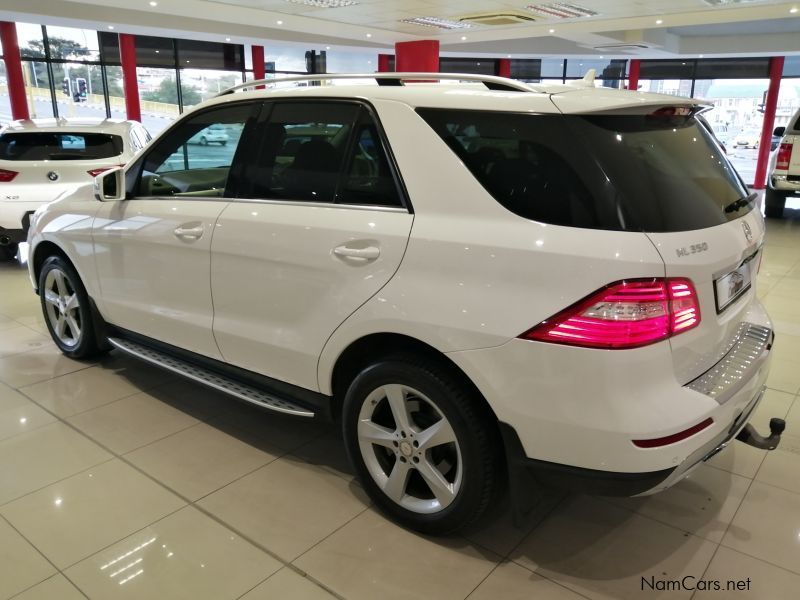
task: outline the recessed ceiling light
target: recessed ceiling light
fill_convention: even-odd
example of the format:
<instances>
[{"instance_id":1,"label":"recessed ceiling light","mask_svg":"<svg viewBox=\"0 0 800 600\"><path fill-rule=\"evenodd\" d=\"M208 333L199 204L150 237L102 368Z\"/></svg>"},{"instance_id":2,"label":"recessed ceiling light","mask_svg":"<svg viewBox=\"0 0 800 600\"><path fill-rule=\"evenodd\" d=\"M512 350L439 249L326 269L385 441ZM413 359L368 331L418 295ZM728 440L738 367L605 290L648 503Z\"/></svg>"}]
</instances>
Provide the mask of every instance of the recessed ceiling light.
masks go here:
<instances>
[{"instance_id":1,"label":"recessed ceiling light","mask_svg":"<svg viewBox=\"0 0 800 600\"><path fill-rule=\"evenodd\" d=\"M283 25L283 21L282 20L278 20L276 21L277 25Z\"/></svg>"},{"instance_id":2,"label":"recessed ceiling light","mask_svg":"<svg viewBox=\"0 0 800 600\"><path fill-rule=\"evenodd\" d=\"M150 1L149 4L152 7L156 7L158 4L158 2L154 1Z\"/></svg>"},{"instance_id":3,"label":"recessed ceiling light","mask_svg":"<svg viewBox=\"0 0 800 600\"><path fill-rule=\"evenodd\" d=\"M461 36L461 40L464 41L468 40L467 39L467 36Z\"/></svg>"},{"instance_id":4,"label":"recessed ceiling light","mask_svg":"<svg viewBox=\"0 0 800 600\"><path fill-rule=\"evenodd\" d=\"M367 38L371 38L372 36L372 34L371 33L367 33L366 36Z\"/></svg>"},{"instance_id":5,"label":"recessed ceiling light","mask_svg":"<svg viewBox=\"0 0 800 600\"><path fill-rule=\"evenodd\" d=\"M418 17L403 19L399 22L424 26L450 30L455 29L464 29L472 27L472 24L467 22L430 16L425 16L421 17Z\"/></svg>"},{"instance_id":6,"label":"recessed ceiling light","mask_svg":"<svg viewBox=\"0 0 800 600\"><path fill-rule=\"evenodd\" d=\"M188 59L184 62L189 63L190 63L190 59L189 61Z\"/></svg>"},{"instance_id":7,"label":"recessed ceiling light","mask_svg":"<svg viewBox=\"0 0 800 600\"><path fill-rule=\"evenodd\" d=\"M700 57L698 58L702 58L705 56L702 54L697 55Z\"/></svg>"},{"instance_id":8,"label":"recessed ceiling light","mask_svg":"<svg viewBox=\"0 0 800 600\"><path fill-rule=\"evenodd\" d=\"M511 58L511 55L509 54L508 53L507 58Z\"/></svg>"},{"instance_id":9,"label":"recessed ceiling light","mask_svg":"<svg viewBox=\"0 0 800 600\"><path fill-rule=\"evenodd\" d=\"M305 5L320 8L337 8L351 6L359 4L359 2L352 0L285 0L290 3Z\"/></svg>"},{"instance_id":10,"label":"recessed ceiling light","mask_svg":"<svg viewBox=\"0 0 800 600\"><path fill-rule=\"evenodd\" d=\"M160 53L160 50L157 50L156 48L155 53Z\"/></svg>"},{"instance_id":11,"label":"recessed ceiling light","mask_svg":"<svg viewBox=\"0 0 800 600\"><path fill-rule=\"evenodd\" d=\"M231 38L230 37L226 37L225 40L226 42L230 42L231 40Z\"/></svg>"},{"instance_id":12,"label":"recessed ceiling light","mask_svg":"<svg viewBox=\"0 0 800 600\"><path fill-rule=\"evenodd\" d=\"M598 57L601 59L604 59L604 56L602 55Z\"/></svg>"},{"instance_id":13,"label":"recessed ceiling light","mask_svg":"<svg viewBox=\"0 0 800 600\"><path fill-rule=\"evenodd\" d=\"M549 28L549 33L555 33L555 29L551 28L550 30Z\"/></svg>"},{"instance_id":14,"label":"recessed ceiling light","mask_svg":"<svg viewBox=\"0 0 800 600\"><path fill-rule=\"evenodd\" d=\"M326 50L330 50L331 48L330 46L326 46Z\"/></svg>"},{"instance_id":15,"label":"recessed ceiling light","mask_svg":"<svg viewBox=\"0 0 800 600\"><path fill-rule=\"evenodd\" d=\"M599 14L594 11L577 5L560 2L545 4L535 4L527 5L526 9L545 18L560 18L565 19L595 16Z\"/></svg>"},{"instance_id":16,"label":"recessed ceiling light","mask_svg":"<svg viewBox=\"0 0 800 600\"><path fill-rule=\"evenodd\" d=\"M797 13L799 9L797 7L793 7L788 11L793 14Z\"/></svg>"},{"instance_id":17,"label":"recessed ceiling light","mask_svg":"<svg viewBox=\"0 0 800 600\"><path fill-rule=\"evenodd\" d=\"M108 25L108 29L111 30L115 29L114 28L114 26L112 25Z\"/></svg>"},{"instance_id":18,"label":"recessed ceiling light","mask_svg":"<svg viewBox=\"0 0 800 600\"><path fill-rule=\"evenodd\" d=\"M657 19L656 22L656 24L660 24L659 25L663 23L663 20L661 19Z\"/></svg>"}]
</instances>

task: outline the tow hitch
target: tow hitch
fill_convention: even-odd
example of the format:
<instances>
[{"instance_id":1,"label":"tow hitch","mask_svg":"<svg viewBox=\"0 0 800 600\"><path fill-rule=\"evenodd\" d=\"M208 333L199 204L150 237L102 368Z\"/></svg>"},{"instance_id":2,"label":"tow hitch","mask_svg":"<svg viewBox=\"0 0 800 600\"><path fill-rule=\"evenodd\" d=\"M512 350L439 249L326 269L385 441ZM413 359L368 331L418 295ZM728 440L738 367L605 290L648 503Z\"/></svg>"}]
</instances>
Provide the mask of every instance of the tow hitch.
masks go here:
<instances>
[{"instance_id":1,"label":"tow hitch","mask_svg":"<svg viewBox=\"0 0 800 600\"><path fill-rule=\"evenodd\" d=\"M770 435L766 438L761 436L750 423L746 424L736 437L737 440L745 443L756 448L767 450L773 450L777 448L786 425L784 420L779 418L771 418L769 423Z\"/></svg>"}]
</instances>

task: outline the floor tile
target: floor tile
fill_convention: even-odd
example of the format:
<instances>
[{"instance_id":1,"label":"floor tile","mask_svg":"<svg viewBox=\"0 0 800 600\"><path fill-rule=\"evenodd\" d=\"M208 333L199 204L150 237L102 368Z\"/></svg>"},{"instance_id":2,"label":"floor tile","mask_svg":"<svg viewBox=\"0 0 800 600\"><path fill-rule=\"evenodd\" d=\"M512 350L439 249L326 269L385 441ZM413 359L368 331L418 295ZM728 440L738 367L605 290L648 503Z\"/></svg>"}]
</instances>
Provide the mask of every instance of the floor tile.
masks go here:
<instances>
[{"instance_id":1,"label":"floor tile","mask_svg":"<svg viewBox=\"0 0 800 600\"><path fill-rule=\"evenodd\" d=\"M364 510L368 502L361 488L321 468L296 459L281 458L234 482L200 501L199 505L239 531L246 532L259 543L287 561L294 559Z\"/></svg>"},{"instance_id":2,"label":"floor tile","mask_svg":"<svg viewBox=\"0 0 800 600\"><path fill-rule=\"evenodd\" d=\"M92 363L79 361L68 358L61 353L54 344L48 343L42 347L32 351L0 358L0 381L12 387L17 388L90 367Z\"/></svg>"},{"instance_id":3,"label":"floor tile","mask_svg":"<svg viewBox=\"0 0 800 600\"><path fill-rule=\"evenodd\" d=\"M85 600L86 596L83 594L62 575L58 574L30 588L23 593L14 597L14 600Z\"/></svg>"},{"instance_id":4,"label":"floor tile","mask_svg":"<svg viewBox=\"0 0 800 600\"><path fill-rule=\"evenodd\" d=\"M273 453L253 447L205 423L200 423L125 455L126 459L182 495L194 501L226 485L232 481L272 461L281 453L277 450Z\"/></svg>"},{"instance_id":5,"label":"floor tile","mask_svg":"<svg viewBox=\"0 0 800 600\"><path fill-rule=\"evenodd\" d=\"M90 598L197 600L202 599L225 600L238 598L281 567L280 563L193 507L187 507L155 523L68 569L65 574Z\"/></svg>"},{"instance_id":6,"label":"floor tile","mask_svg":"<svg viewBox=\"0 0 800 600\"><path fill-rule=\"evenodd\" d=\"M47 344L52 344L51 339L30 328L21 325L16 327L4 329L0 338L0 357L22 353L41 348Z\"/></svg>"},{"instance_id":7,"label":"floor tile","mask_svg":"<svg viewBox=\"0 0 800 600\"><path fill-rule=\"evenodd\" d=\"M355 480L355 474L350 464L341 434L337 432L323 435L294 450L291 455L300 458L320 467L328 469L333 473L350 480Z\"/></svg>"},{"instance_id":8,"label":"floor tile","mask_svg":"<svg viewBox=\"0 0 800 600\"><path fill-rule=\"evenodd\" d=\"M780 600L795 597L800 589L800 575L794 573L748 556L722 546L718 550L702 580L718 582L720 590L716 590L713 583L704 590L698 590L695 599L730 598L738 600Z\"/></svg>"},{"instance_id":9,"label":"floor tile","mask_svg":"<svg viewBox=\"0 0 800 600\"><path fill-rule=\"evenodd\" d=\"M757 474L756 481L782 488L800 495L800 449L794 452L781 449L787 445L782 442L782 447L768 453ZM800 443L788 444L796 449ZM800 437L793 441L800 442Z\"/></svg>"},{"instance_id":10,"label":"floor tile","mask_svg":"<svg viewBox=\"0 0 800 600\"><path fill-rule=\"evenodd\" d=\"M276 600L280 599L303 600L332 600L336 598L319 585L289 568L284 567L250 592L243 596L241 600Z\"/></svg>"},{"instance_id":11,"label":"floor tile","mask_svg":"<svg viewBox=\"0 0 800 600\"><path fill-rule=\"evenodd\" d=\"M755 481L751 487L722 542L723 545L800 574L800 498L798 494Z\"/></svg>"},{"instance_id":12,"label":"floor tile","mask_svg":"<svg viewBox=\"0 0 800 600\"><path fill-rule=\"evenodd\" d=\"M370 508L298 559L294 564L348 600L433 598L440 599L463 599L490 573L500 560L499 556L458 538L429 539L395 525Z\"/></svg>"},{"instance_id":13,"label":"floor tile","mask_svg":"<svg viewBox=\"0 0 800 600\"><path fill-rule=\"evenodd\" d=\"M69 422L98 442L119 454L123 454L172 434L198 423L196 419L160 401L147 393L140 393L68 418Z\"/></svg>"},{"instance_id":14,"label":"floor tile","mask_svg":"<svg viewBox=\"0 0 800 600\"><path fill-rule=\"evenodd\" d=\"M16 498L96 465L111 458L109 453L65 424L57 422L43 426L30 432L18 435L0 442L0 475L2 483L0 487L0 506Z\"/></svg>"},{"instance_id":15,"label":"floor tile","mask_svg":"<svg viewBox=\"0 0 800 600\"><path fill-rule=\"evenodd\" d=\"M183 506L185 502L120 460L112 460L21 498L2 507L0 513L61 570L69 566Z\"/></svg>"},{"instance_id":16,"label":"floor tile","mask_svg":"<svg viewBox=\"0 0 800 600\"><path fill-rule=\"evenodd\" d=\"M0 440L22 433L31 431L41 426L56 421L55 417L42 409L15 390L0 383Z\"/></svg>"},{"instance_id":17,"label":"floor tile","mask_svg":"<svg viewBox=\"0 0 800 600\"><path fill-rule=\"evenodd\" d=\"M503 562L468 596L467 600L529 600L538 598L550 600L581 600L585 597L540 576L512 562Z\"/></svg>"},{"instance_id":18,"label":"floor tile","mask_svg":"<svg viewBox=\"0 0 800 600\"><path fill-rule=\"evenodd\" d=\"M643 593L643 578L672 579L688 576L699 578L711 560L716 544L610 504L598 498L577 497L561 506L526 538L510 556L516 563L590 598L616 599L641 598ZM670 592L662 594L647 590L649 598L690 598L691 592Z\"/></svg>"},{"instance_id":19,"label":"floor tile","mask_svg":"<svg viewBox=\"0 0 800 600\"><path fill-rule=\"evenodd\" d=\"M461 534L470 541L505 557L543 520L569 495L565 492L554 490L541 490L541 496L522 517L519 523L515 522L515 518L510 499L507 494L488 511L484 518L463 530Z\"/></svg>"},{"instance_id":20,"label":"floor tile","mask_svg":"<svg viewBox=\"0 0 800 600\"><path fill-rule=\"evenodd\" d=\"M751 483L750 479L702 464L685 479L666 491L646 497L610 499L612 503L658 521L717 543L721 540L736 511L741 503Z\"/></svg>"},{"instance_id":21,"label":"floor tile","mask_svg":"<svg viewBox=\"0 0 800 600\"><path fill-rule=\"evenodd\" d=\"M793 359L786 359L775 357L771 360L770 371L767 380L767 386L772 389L778 390L794 394L800 390L800 369Z\"/></svg>"},{"instance_id":22,"label":"floor tile","mask_svg":"<svg viewBox=\"0 0 800 600\"><path fill-rule=\"evenodd\" d=\"M30 398L62 418L92 409L140 392L153 385L148 380L148 374L140 369L126 368L117 369L92 366L85 369L24 387L20 391Z\"/></svg>"},{"instance_id":23,"label":"floor tile","mask_svg":"<svg viewBox=\"0 0 800 600\"><path fill-rule=\"evenodd\" d=\"M0 518L0 598L8 598L40 582L56 573L56 569L32 546L4 520Z\"/></svg>"}]
</instances>

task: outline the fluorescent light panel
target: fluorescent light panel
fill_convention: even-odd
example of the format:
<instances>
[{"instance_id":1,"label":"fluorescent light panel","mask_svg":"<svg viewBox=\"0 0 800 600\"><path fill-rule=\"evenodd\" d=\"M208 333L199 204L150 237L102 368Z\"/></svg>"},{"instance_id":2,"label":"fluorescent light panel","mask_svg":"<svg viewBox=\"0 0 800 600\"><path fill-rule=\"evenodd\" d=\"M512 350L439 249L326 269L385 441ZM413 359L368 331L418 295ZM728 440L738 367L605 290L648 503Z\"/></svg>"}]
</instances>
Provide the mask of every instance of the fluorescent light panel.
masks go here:
<instances>
[{"instance_id":1,"label":"fluorescent light panel","mask_svg":"<svg viewBox=\"0 0 800 600\"><path fill-rule=\"evenodd\" d=\"M599 13L586 8L572 4L557 2L559 3L537 4L526 5L526 9L536 14L546 18L560 18L560 19L596 16Z\"/></svg>"},{"instance_id":2,"label":"fluorescent light panel","mask_svg":"<svg viewBox=\"0 0 800 600\"><path fill-rule=\"evenodd\" d=\"M450 30L457 29L464 29L471 28L473 24L465 22L430 16L425 16L421 17L403 19L399 22L405 23Z\"/></svg>"},{"instance_id":3,"label":"fluorescent light panel","mask_svg":"<svg viewBox=\"0 0 800 600\"><path fill-rule=\"evenodd\" d=\"M320 8L337 8L356 5L360 3L354 0L285 0L290 3L305 5Z\"/></svg>"}]
</instances>

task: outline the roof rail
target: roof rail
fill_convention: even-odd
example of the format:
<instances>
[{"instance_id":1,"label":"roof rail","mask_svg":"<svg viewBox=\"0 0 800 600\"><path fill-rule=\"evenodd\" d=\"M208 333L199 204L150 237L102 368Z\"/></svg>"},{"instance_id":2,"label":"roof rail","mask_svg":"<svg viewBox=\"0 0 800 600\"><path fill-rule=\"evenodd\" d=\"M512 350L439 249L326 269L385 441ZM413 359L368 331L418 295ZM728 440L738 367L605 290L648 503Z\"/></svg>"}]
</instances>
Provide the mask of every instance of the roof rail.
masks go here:
<instances>
[{"instance_id":1,"label":"roof rail","mask_svg":"<svg viewBox=\"0 0 800 600\"><path fill-rule=\"evenodd\" d=\"M263 79L245 82L229 88L219 93L217 97L232 93L238 90L279 83L288 82L360 79L374 79L381 86L401 86L410 81L458 81L483 83L489 90L524 92L536 92L535 87L515 80L502 77L470 74L419 72L387 73L347 74L319 74L295 76L276 79Z\"/></svg>"}]
</instances>

